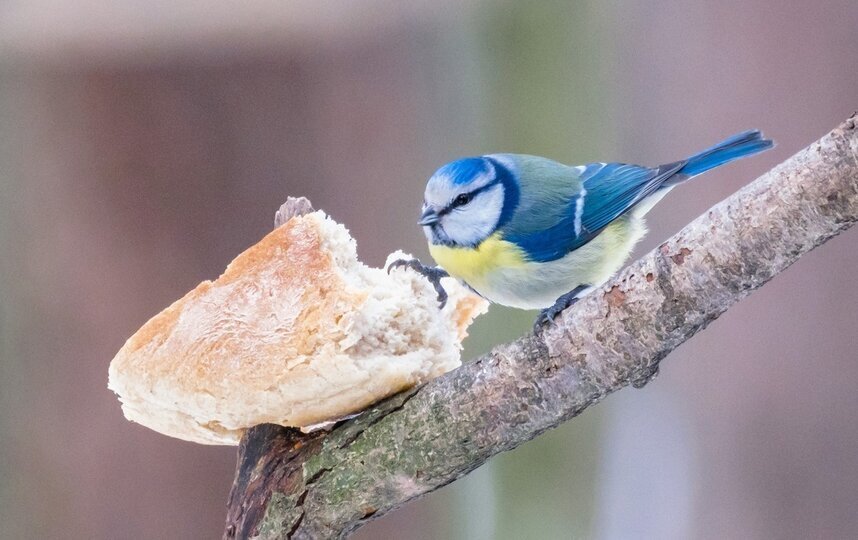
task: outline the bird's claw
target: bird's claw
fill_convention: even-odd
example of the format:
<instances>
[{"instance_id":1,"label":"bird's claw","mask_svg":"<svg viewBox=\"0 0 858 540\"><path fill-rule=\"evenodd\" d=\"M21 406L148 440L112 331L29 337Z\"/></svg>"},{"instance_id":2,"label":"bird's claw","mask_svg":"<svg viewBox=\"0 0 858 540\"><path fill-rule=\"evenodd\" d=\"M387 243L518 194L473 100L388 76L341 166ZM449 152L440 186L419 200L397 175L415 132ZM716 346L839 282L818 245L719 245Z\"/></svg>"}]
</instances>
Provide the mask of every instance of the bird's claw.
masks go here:
<instances>
[{"instance_id":1,"label":"bird's claw","mask_svg":"<svg viewBox=\"0 0 858 540\"><path fill-rule=\"evenodd\" d=\"M539 334L547 328L554 324L555 318L563 311L577 302L581 294L591 286L588 285L580 285L571 291L559 297L552 306L541 311L534 322L533 329L534 334Z\"/></svg>"},{"instance_id":2,"label":"bird's claw","mask_svg":"<svg viewBox=\"0 0 858 540\"><path fill-rule=\"evenodd\" d=\"M388 274L393 269L405 267L413 270L425 277L433 286L437 294L437 300L439 303L439 309L443 309L448 299L448 294L441 284L440 280L445 277L449 277L448 273L440 267L429 267L424 265L417 259L398 259L390 264L387 268Z\"/></svg>"},{"instance_id":3,"label":"bird's claw","mask_svg":"<svg viewBox=\"0 0 858 540\"><path fill-rule=\"evenodd\" d=\"M533 326L533 330L534 334L538 334L554 324L554 318L568 306L564 306L560 307L555 303L552 307L542 310L535 319Z\"/></svg>"},{"instance_id":4,"label":"bird's claw","mask_svg":"<svg viewBox=\"0 0 858 540\"><path fill-rule=\"evenodd\" d=\"M539 313L534 321L532 330L534 334L539 334L546 328L553 324L553 319L556 314L553 316L548 313L549 309L542 309Z\"/></svg>"},{"instance_id":5,"label":"bird's claw","mask_svg":"<svg viewBox=\"0 0 858 540\"><path fill-rule=\"evenodd\" d=\"M426 268L418 259L397 259L389 264L386 270L389 275L391 270L403 267L407 267L412 269L421 273L421 269Z\"/></svg>"}]
</instances>

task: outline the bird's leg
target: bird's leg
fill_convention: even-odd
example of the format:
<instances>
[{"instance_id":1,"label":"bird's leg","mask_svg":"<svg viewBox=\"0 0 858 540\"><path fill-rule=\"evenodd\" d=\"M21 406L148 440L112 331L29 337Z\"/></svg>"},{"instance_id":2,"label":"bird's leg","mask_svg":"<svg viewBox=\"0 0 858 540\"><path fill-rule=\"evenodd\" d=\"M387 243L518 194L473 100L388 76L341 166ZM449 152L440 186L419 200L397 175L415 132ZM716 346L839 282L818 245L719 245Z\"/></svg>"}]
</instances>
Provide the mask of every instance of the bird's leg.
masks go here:
<instances>
[{"instance_id":1,"label":"bird's leg","mask_svg":"<svg viewBox=\"0 0 858 540\"><path fill-rule=\"evenodd\" d=\"M449 277L448 272L437 266L433 267L424 266L418 259L399 259L391 263L387 269L388 273L393 269L401 267L407 267L417 272L426 278L433 286L437 294L437 300L439 303L439 309L443 309L448 299L448 294L441 284L440 280L445 277Z\"/></svg>"},{"instance_id":2,"label":"bird's leg","mask_svg":"<svg viewBox=\"0 0 858 540\"><path fill-rule=\"evenodd\" d=\"M551 324L559 313L571 306L578 301L580 294L593 286L583 284L576 287L571 291L560 296L551 307L542 310L535 320L533 327L534 333L538 333L545 327Z\"/></svg>"}]
</instances>

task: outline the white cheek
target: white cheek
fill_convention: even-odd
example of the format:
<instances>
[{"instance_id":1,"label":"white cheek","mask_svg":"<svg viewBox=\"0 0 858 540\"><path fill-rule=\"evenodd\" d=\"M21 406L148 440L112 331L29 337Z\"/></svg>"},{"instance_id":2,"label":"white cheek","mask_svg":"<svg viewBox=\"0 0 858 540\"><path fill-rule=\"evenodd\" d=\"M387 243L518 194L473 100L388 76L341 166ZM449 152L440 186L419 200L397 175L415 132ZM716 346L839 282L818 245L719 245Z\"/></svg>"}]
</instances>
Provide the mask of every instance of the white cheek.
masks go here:
<instances>
[{"instance_id":1,"label":"white cheek","mask_svg":"<svg viewBox=\"0 0 858 540\"><path fill-rule=\"evenodd\" d=\"M453 240L461 244L477 244L493 233L501 214L503 203L503 189L500 185L478 195L471 203L461 209L453 211L444 218L443 223L444 228Z\"/></svg>"}]
</instances>

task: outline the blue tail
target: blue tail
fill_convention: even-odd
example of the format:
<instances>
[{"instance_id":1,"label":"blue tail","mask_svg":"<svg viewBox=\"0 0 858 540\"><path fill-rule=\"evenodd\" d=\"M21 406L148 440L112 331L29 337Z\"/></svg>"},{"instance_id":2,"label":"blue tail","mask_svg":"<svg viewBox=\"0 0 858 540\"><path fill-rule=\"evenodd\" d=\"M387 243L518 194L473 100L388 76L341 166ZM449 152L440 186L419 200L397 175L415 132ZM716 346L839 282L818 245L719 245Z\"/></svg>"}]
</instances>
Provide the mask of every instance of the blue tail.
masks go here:
<instances>
[{"instance_id":1,"label":"blue tail","mask_svg":"<svg viewBox=\"0 0 858 540\"><path fill-rule=\"evenodd\" d=\"M695 176L734 160L764 151L774 146L773 141L762 138L760 130L751 130L733 136L721 142L714 146L688 158L685 165L677 172L688 177Z\"/></svg>"}]
</instances>

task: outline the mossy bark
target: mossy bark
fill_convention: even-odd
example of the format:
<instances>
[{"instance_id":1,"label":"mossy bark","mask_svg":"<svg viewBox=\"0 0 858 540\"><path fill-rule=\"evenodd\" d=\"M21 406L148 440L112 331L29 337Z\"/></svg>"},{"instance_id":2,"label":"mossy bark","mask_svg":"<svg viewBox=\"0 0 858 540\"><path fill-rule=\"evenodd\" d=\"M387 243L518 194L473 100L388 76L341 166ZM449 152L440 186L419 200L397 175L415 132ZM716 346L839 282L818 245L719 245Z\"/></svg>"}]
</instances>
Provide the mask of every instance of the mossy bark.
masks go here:
<instances>
[{"instance_id":1,"label":"mossy bark","mask_svg":"<svg viewBox=\"0 0 858 540\"><path fill-rule=\"evenodd\" d=\"M493 455L513 448L573 417L608 394L627 385L642 386L657 373L661 359L725 311L809 251L858 222L858 132L855 115L833 131L716 206L559 317L554 328L498 347L480 358L419 388L394 397L329 431L304 435L294 430L268 425L251 428L241 442L235 482L230 497L225 537L298 538L341 537L368 521L410 500L449 483L475 469Z\"/></svg>"}]
</instances>

